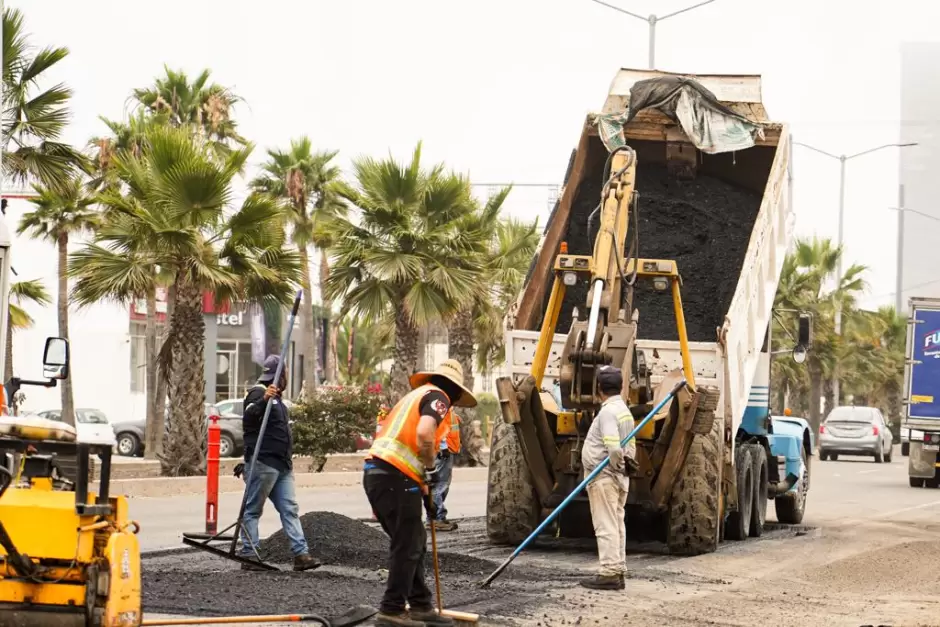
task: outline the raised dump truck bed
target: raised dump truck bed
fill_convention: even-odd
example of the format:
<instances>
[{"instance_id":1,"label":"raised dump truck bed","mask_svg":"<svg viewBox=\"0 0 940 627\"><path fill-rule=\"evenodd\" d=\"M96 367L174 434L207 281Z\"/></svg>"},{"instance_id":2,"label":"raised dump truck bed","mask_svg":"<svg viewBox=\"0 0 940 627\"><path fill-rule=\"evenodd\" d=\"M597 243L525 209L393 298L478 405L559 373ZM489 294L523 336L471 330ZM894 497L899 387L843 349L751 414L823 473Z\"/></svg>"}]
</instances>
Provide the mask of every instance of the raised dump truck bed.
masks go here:
<instances>
[{"instance_id":1,"label":"raised dump truck bed","mask_svg":"<svg viewBox=\"0 0 940 627\"><path fill-rule=\"evenodd\" d=\"M568 255L593 255L600 221L596 218L613 146L626 144L635 152L635 202L630 205L626 247L636 233L639 260L674 260L679 274L690 361L700 398L709 386L718 393L713 430L681 438L683 419L658 415L655 423L636 436L641 474L631 482L628 507L642 513L630 525L650 514L653 522L639 526L666 540L672 551L692 553L714 550L722 527L729 526L728 537L759 535L768 498L775 499L781 522L800 522L808 486L807 460L812 442L804 420L789 417L778 425L769 414L769 333L774 297L793 228L789 174L790 142L786 125L768 121L761 99L759 76L687 76L623 69L615 77L601 113L588 115L570 160L561 197L554 208L514 310L507 319L507 362L513 382L498 382L504 414L494 433L487 515L489 536L496 541L518 541L580 481L579 448L593 410L567 405L559 391L560 414L540 407L557 404L543 394L542 401L528 401L532 384L552 393L577 307L582 325L589 311L589 280L567 283L545 369L533 367L556 273L556 256L566 247ZM682 348L671 294L640 281L633 291L638 355L623 367L644 361L654 386L683 367ZM563 514L558 522L561 535L591 533L582 513ZM639 395L631 404L636 416L646 404ZM632 98L639 113L631 117L624 111ZM521 412L509 408L514 402L525 406Z\"/></svg>"},{"instance_id":2,"label":"raised dump truck bed","mask_svg":"<svg viewBox=\"0 0 940 627\"><path fill-rule=\"evenodd\" d=\"M771 315L772 304L793 224L788 175L790 148L785 125L768 122L760 98L760 76L693 76L723 104L762 125L763 137L745 151L710 154L695 151L699 169L694 180L679 180L669 174L666 167L669 144L689 144L681 128L658 111L644 110L623 131L628 144L636 151L638 160L636 188L639 195L639 257L675 260L682 278L682 298L695 367L703 359L702 375L714 370L708 365L725 354L718 346L722 327L729 361L725 366L733 378L721 386L727 412L741 420ZM598 113L587 117L559 200L548 221L539 249L517 304L515 319L507 321L514 331L534 331L507 337L507 359L516 374L527 374L552 282L552 265L560 244L566 241L571 254L590 254L594 236L588 233L588 216L597 207L607 151L598 133ZM671 298L642 285L637 288L634 305L639 312L638 335L643 347L670 349L677 338ZM567 290L557 327L555 363L549 362L545 377L554 379L574 307L584 312L588 284L582 283ZM603 113L613 113L625 107L633 83L669 73L622 69L613 80ZM648 350L646 357L655 373L661 373L681 362L657 364L656 351Z\"/></svg>"}]
</instances>

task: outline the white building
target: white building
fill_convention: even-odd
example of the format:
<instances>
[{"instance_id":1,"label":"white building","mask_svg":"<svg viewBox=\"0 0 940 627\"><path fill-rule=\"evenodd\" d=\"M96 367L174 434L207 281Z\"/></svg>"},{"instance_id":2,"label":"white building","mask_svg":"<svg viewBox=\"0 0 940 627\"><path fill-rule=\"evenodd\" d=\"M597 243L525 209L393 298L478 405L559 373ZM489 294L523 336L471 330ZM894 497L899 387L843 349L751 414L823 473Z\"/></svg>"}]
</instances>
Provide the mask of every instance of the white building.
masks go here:
<instances>
[{"instance_id":1,"label":"white building","mask_svg":"<svg viewBox=\"0 0 940 627\"><path fill-rule=\"evenodd\" d=\"M940 297L940 248L936 244L936 234L940 228L940 180L936 177L940 167L940 70L937 64L940 53L940 43L902 43L901 56L901 118L900 143L917 142L918 146L901 150L899 156L899 181L903 190L904 205L901 255L900 253L901 308L906 310L908 299L913 296Z\"/></svg>"}]
</instances>

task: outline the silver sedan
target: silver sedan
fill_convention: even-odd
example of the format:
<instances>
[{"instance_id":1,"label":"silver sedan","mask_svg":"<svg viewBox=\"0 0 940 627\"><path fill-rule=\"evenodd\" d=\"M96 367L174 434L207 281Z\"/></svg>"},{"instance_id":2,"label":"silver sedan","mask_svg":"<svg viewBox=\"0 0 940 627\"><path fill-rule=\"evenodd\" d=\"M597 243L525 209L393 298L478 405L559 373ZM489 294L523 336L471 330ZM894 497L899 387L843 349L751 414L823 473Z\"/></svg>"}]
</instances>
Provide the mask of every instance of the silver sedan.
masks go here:
<instances>
[{"instance_id":1,"label":"silver sedan","mask_svg":"<svg viewBox=\"0 0 940 627\"><path fill-rule=\"evenodd\" d=\"M893 437L887 426L881 411L874 407L842 406L832 410L820 427L818 442L820 460L825 461L829 459L837 460L839 455L857 455L874 457L876 463L891 462L892 458Z\"/></svg>"}]
</instances>

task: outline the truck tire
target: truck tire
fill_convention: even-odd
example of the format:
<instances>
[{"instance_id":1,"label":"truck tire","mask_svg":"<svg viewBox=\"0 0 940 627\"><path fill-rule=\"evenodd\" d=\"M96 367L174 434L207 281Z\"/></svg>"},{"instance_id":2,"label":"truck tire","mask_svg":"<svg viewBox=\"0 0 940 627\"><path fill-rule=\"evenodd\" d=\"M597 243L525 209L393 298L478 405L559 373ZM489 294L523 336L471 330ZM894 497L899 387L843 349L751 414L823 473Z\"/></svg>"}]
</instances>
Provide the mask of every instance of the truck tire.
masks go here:
<instances>
[{"instance_id":1,"label":"truck tire","mask_svg":"<svg viewBox=\"0 0 940 627\"><path fill-rule=\"evenodd\" d=\"M715 412L717 408L720 397L720 389L716 386L703 386L697 386L697 392L699 395L699 403L692 424L691 429L692 433L699 435L706 435L710 433L715 417Z\"/></svg>"},{"instance_id":2,"label":"truck tire","mask_svg":"<svg viewBox=\"0 0 940 627\"><path fill-rule=\"evenodd\" d=\"M768 501L768 488L769 476L767 450L759 443L751 444L754 484L754 502L752 506L752 514L749 536L754 537L761 537L765 523Z\"/></svg>"},{"instance_id":3,"label":"truck tire","mask_svg":"<svg viewBox=\"0 0 940 627\"><path fill-rule=\"evenodd\" d=\"M753 461L750 446L746 443L739 443L735 450L734 461L738 507L737 511L731 511L727 518L725 529L725 537L730 540L739 541L747 539L750 529L754 499Z\"/></svg>"},{"instance_id":4,"label":"truck tire","mask_svg":"<svg viewBox=\"0 0 940 627\"><path fill-rule=\"evenodd\" d=\"M670 553L678 555L695 555L712 552L717 549L721 527L720 514L720 500L723 440L723 421L714 420L709 435L694 435L685 463L678 476L672 492L668 513L667 544Z\"/></svg>"},{"instance_id":5,"label":"truck tire","mask_svg":"<svg viewBox=\"0 0 940 627\"><path fill-rule=\"evenodd\" d=\"M908 442L902 442L901 447L901 455L907 457L905 456L909 456L910 447L910 443Z\"/></svg>"},{"instance_id":6,"label":"truck tire","mask_svg":"<svg viewBox=\"0 0 940 627\"><path fill-rule=\"evenodd\" d=\"M926 481L922 478L913 477L909 477L909 483L910 487L915 488L924 488Z\"/></svg>"},{"instance_id":7,"label":"truck tire","mask_svg":"<svg viewBox=\"0 0 940 627\"><path fill-rule=\"evenodd\" d=\"M787 493L781 496L775 497L775 509L777 518L780 523L787 524L801 524L804 515L809 481L809 468L805 448L801 447L801 455L804 468L803 478L798 482L796 491Z\"/></svg>"},{"instance_id":8,"label":"truck tire","mask_svg":"<svg viewBox=\"0 0 940 627\"><path fill-rule=\"evenodd\" d=\"M486 519L487 535L492 542L500 544L518 544L531 534L538 524L538 503L530 474L525 462L515 426L506 424L501 414L495 418L488 474L488 485Z\"/></svg>"}]
</instances>

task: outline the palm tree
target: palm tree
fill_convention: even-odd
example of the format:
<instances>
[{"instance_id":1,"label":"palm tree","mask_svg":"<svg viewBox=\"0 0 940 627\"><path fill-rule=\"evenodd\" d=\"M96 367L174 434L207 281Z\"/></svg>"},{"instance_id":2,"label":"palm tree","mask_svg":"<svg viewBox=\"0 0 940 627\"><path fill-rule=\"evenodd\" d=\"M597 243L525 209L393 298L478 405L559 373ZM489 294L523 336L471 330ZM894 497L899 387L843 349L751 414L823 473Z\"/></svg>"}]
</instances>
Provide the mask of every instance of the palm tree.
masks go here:
<instances>
[{"instance_id":1,"label":"palm tree","mask_svg":"<svg viewBox=\"0 0 940 627\"><path fill-rule=\"evenodd\" d=\"M76 166L86 167L86 161L80 152L61 142L60 138L70 116L67 104L73 92L62 83L45 89L38 87L47 72L68 56L69 50L63 47L48 47L35 52L31 47L24 26L22 12L8 8L3 10L3 54L2 143L0 147L3 153L2 172L5 178L21 184L36 180L47 188L55 188L69 179Z\"/></svg>"},{"instance_id":2,"label":"palm tree","mask_svg":"<svg viewBox=\"0 0 940 627\"><path fill-rule=\"evenodd\" d=\"M391 158L379 161L367 157L354 160L354 170L358 187L356 203L360 210L359 225L345 220L339 224L333 252L333 268L325 286L326 297L333 300L343 299L347 309L362 317L367 325L390 316L394 321L395 341L390 379L391 394L398 399L410 389L408 379L417 364L418 325L445 318L463 306L476 287L477 258L472 252L477 249L478 233L462 229L462 218L474 209L467 180L453 174L445 174L442 165L426 170L421 167L421 146L419 142L409 163L403 164Z\"/></svg>"},{"instance_id":3,"label":"palm tree","mask_svg":"<svg viewBox=\"0 0 940 627\"><path fill-rule=\"evenodd\" d=\"M849 321L855 316L857 297L866 287L861 275L866 271L866 267L856 264L851 265L840 278L834 277L842 251L841 247L833 246L830 239L798 239L793 250L785 259L775 300L775 308L805 311L814 315L814 345L807 357L805 370L808 387L806 391L810 421L814 429L818 429L821 418L820 402L825 390L824 382L831 377L837 363L850 355L852 350L845 337L836 335L834 322L837 305L841 305L844 320ZM772 375L776 389L798 386L802 378L798 370L784 360L774 360ZM784 348L787 335L777 320L773 337L776 348ZM838 401L827 398L826 407L827 412ZM835 288L829 287L835 281Z\"/></svg>"},{"instance_id":4,"label":"palm tree","mask_svg":"<svg viewBox=\"0 0 940 627\"><path fill-rule=\"evenodd\" d=\"M374 380L380 373L379 367L388 358L392 351L394 327L390 320L384 320L374 324L363 324L355 316L346 316L341 323L338 334L339 373L343 383L349 385L364 385Z\"/></svg>"},{"instance_id":5,"label":"palm tree","mask_svg":"<svg viewBox=\"0 0 940 627\"><path fill-rule=\"evenodd\" d=\"M213 147L221 153L227 153L233 146L245 146L249 143L237 133L237 125L232 116L232 108L241 99L229 89L215 83L210 83L211 71L206 68L192 80L183 70L174 71L165 66L165 77L157 78L151 87L135 89L132 96L149 114L162 117L172 126L193 128L199 136L209 139Z\"/></svg>"},{"instance_id":6,"label":"palm tree","mask_svg":"<svg viewBox=\"0 0 940 627\"><path fill-rule=\"evenodd\" d=\"M68 339L69 298L68 279L68 249L70 238L92 230L99 224L99 214L93 209L94 199L85 193L85 187L80 176L74 175L62 181L58 187L50 188L34 185L37 196L29 199L36 209L24 214L18 227L18 233L44 240L56 245L58 257L57 268L58 285L57 290L57 304L59 336ZM62 409L62 420L74 426L73 390L70 379L64 379L61 387Z\"/></svg>"},{"instance_id":7,"label":"palm tree","mask_svg":"<svg viewBox=\"0 0 940 627\"><path fill-rule=\"evenodd\" d=\"M268 161L262 167L262 173L251 184L252 188L287 205L292 239L300 252L304 295L304 350L310 365L304 371L304 385L307 390L315 390L318 359L316 333L308 248L312 244L320 248L320 291L329 276L329 262L327 251L333 226L341 219L345 219L349 210L346 200L350 193L340 179L341 170L330 162L338 155L336 151L314 151L308 137L303 137L291 141L289 150L268 150ZM326 380L332 381L336 379L335 356L326 359ZM323 308L332 314L332 303L324 297Z\"/></svg>"},{"instance_id":8,"label":"palm tree","mask_svg":"<svg viewBox=\"0 0 940 627\"><path fill-rule=\"evenodd\" d=\"M13 376L13 339L14 331L27 329L32 327L34 320L21 306L29 303L44 306L52 303L52 298L39 279L15 282L10 286L9 315L6 342L6 353L4 373L4 381L9 381Z\"/></svg>"},{"instance_id":9,"label":"palm tree","mask_svg":"<svg viewBox=\"0 0 940 627\"><path fill-rule=\"evenodd\" d=\"M169 427L161 462L164 475L191 475L199 472L203 464L204 342L203 291L213 291L218 301L289 302L300 270L298 254L286 247L283 210L269 199L253 193L232 213L233 183L253 148L232 149L222 160L212 147L194 138L189 129L167 126L148 129L147 150L138 155L126 152L116 155L114 164L127 192L107 191L100 198L111 217L94 242L71 256L70 273L78 279L72 296L82 305L109 297L124 302L132 295L150 291L156 266L173 277L168 292L169 335L160 356L162 370L168 373Z\"/></svg>"}]
</instances>

